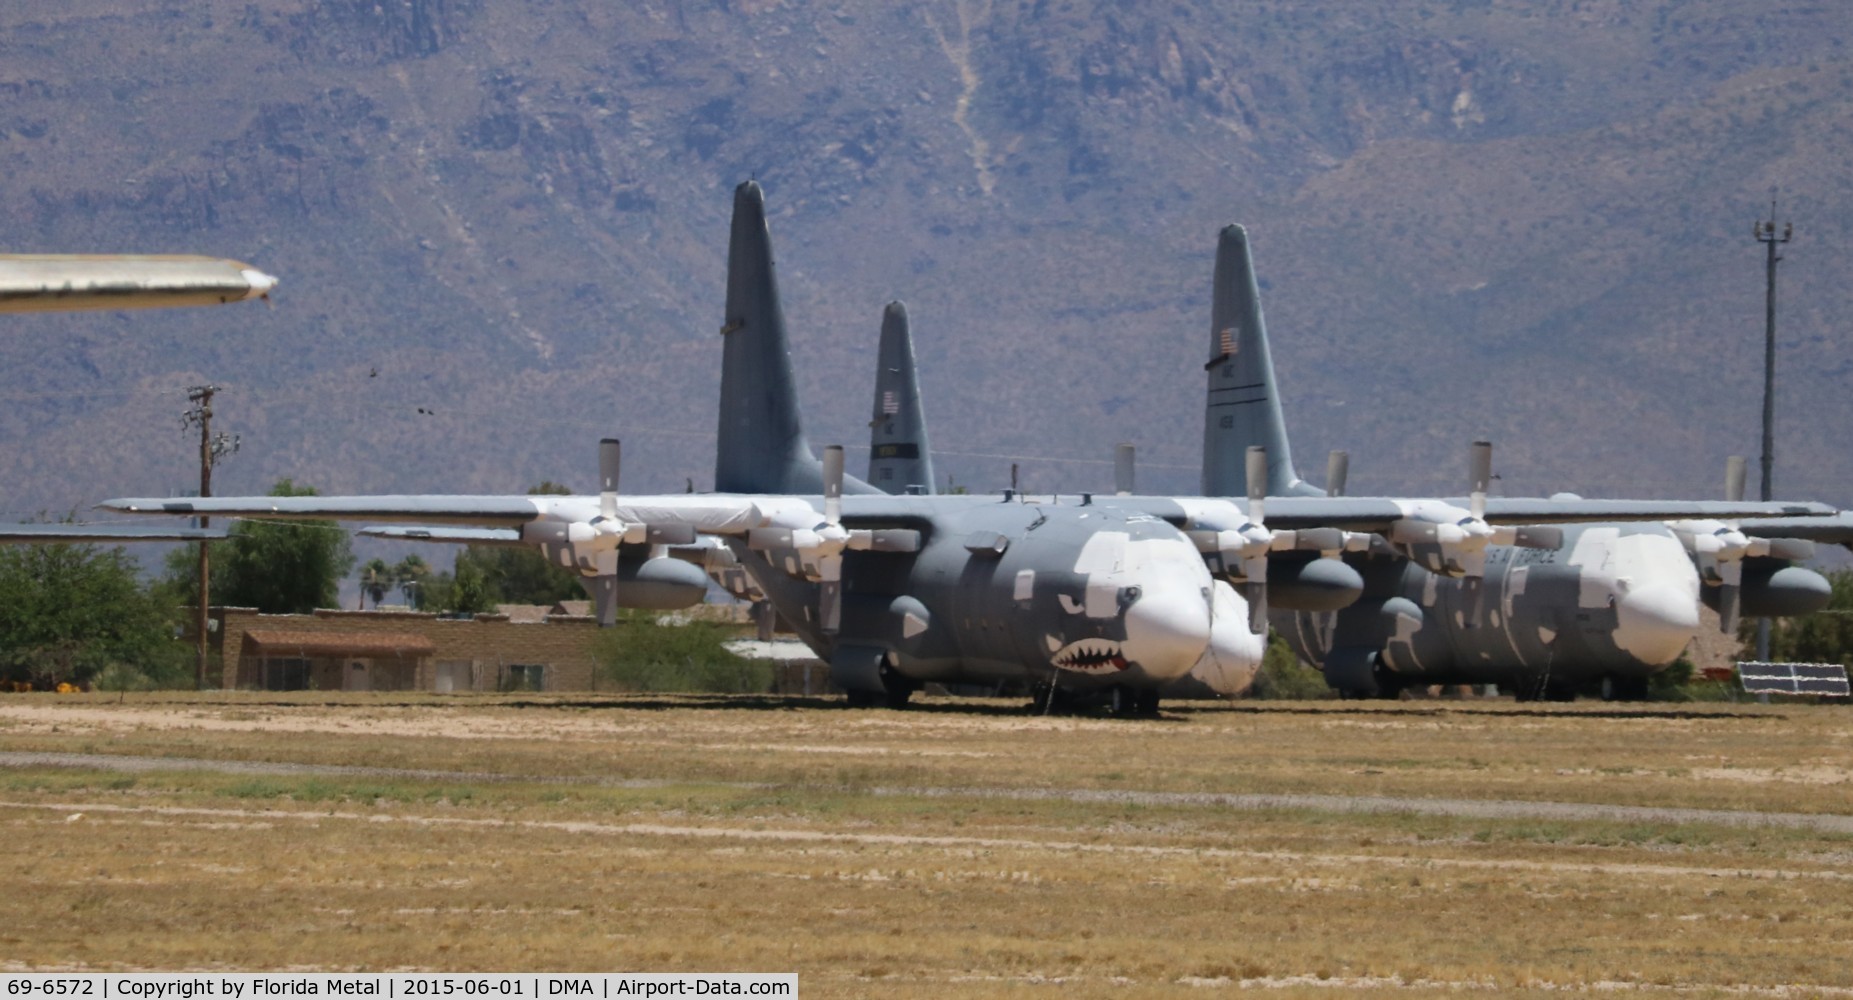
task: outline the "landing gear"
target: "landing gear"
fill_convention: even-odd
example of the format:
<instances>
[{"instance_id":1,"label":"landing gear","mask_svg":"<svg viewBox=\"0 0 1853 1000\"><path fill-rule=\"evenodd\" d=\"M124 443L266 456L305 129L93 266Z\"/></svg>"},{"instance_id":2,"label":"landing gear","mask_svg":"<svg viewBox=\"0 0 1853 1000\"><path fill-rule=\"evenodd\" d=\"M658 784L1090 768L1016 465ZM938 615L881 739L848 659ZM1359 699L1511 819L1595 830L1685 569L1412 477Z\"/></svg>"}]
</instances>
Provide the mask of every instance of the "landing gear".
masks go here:
<instances>
[{"instance_id":1,"label":"landing gear","mask_svg":"<svg viewBox=\"0 0 1853 1000\"><path fill-rule=\"evenodd\" d=\"M1603 696L1605 700L1630 702L1647 700L1649 695L1649 682L1646 677L1611 675L1605 679Z\"/></svg>"},{"instance_id":2,"label":"landing gear","mask_svg":"<svg viewBox=\"0 0 1853 1000\"><path fill-rule=\"evenodd\" d=\"M1136 688L1125 685L1116 685L1108 689L1105 703L1110 714L1120 718L1143 717L1156 717L1159 713L1160 696L1157 688Z\"/></svg>"},{"instance_id":3,"label":"landing gear","mask_svg":"<svg viewBox=\"0 0 1853 1000\"><path fill-rule=\"evenodd\" d=\"M913 692L919 688L918 684L884 664L878 669L882 690L854 689L846 691L846 701L850 708L888 708L894 710L905 709Z\"/></svg>"},{"instance_id":4,"label":"landing gear","mask_svg":"<svg viewBox=\"0 0 1853 1000\"><path fill-rule=\"evenodd\" d=\"M1543 700L1554 702L1575 702L1577 695L1577 687L1574 682L1563 679L1552 679L1544 685Z\"/></svg>"},{"instance_id":5,"label":"landing gear","mask_svg":"<svg viewBox=\"0 0 1853 1000\"><path fill-rule=\"evenodd\" d=\"M851 691L846 693L846 701L850 708L887 708L895 710L905 709L913 692L911 688L900 688L893 690L886 690L878 692L864 691Z\"/></svg>"}]
</instances>

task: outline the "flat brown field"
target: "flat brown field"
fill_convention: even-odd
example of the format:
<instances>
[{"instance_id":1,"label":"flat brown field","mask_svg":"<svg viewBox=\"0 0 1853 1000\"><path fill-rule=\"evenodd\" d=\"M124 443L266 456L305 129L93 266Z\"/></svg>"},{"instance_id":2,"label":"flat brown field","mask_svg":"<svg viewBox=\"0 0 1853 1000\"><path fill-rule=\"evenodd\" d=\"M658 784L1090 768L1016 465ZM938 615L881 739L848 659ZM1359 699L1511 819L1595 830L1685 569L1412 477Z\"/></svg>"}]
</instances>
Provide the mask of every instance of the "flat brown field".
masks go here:
<instances>
[{"instance_id":1,"label":"flat brown field","mask_svg":"<svg viewBox=\"0 0 1853 1000\"><path fill-rule=\"evenodd\" d=\"M631 697L226 694L222 695L0 695L0 967L16 969L799 971L806 996L1137 996L1267 987L1272 995L1635 992L1704 996L1853 996L1853 709L1807 706L1517 706L1510 703L1282 704L1178 708L1153 721L1032 717L1017 703L930 699L915 712L851 711L822 700Z\"/></svg>"}]
</instances>

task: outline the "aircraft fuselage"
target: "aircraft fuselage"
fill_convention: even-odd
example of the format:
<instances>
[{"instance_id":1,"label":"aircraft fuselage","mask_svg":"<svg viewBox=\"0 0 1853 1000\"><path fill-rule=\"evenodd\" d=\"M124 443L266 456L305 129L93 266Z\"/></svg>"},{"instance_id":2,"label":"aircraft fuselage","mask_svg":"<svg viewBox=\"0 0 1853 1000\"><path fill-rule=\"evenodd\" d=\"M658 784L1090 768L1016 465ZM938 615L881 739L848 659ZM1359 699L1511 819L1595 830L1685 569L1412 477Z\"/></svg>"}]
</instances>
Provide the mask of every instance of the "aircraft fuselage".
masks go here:
<instances>
[{"instance_id":1,"label":"aircraft fuselage","mask_svg":"<svg viewBox=\"0 0 1853 1000\"><path fill-rule=\"evenodd\" d=\"M1181 676L1199 662L1211 642L1215 586L1196 547L1175 527L1156 517L1097 504L1003 501L983 497L949 511L943 497L934 505L890 497L882 523L845 517L854 527L913 528L923 535L919 551L908 554L847 552L843 568L844 608L840 632L826 635L816 624L817 588L791 574L787 554L735 548L782 616L806 643L832 664L834 678L846 688L867 690L877 679L888 688L928 683L1054 682L1063 688L1082 691L1117 686L1150 689Z\"/></svg>"},{"instance_id":2,"label":"aircraft fuselage","mask_svg":"<svg viewBox=\"0 0 1853 1000\"><path fill-rule=\"evenodd\" d=\"M1699 577L1682 545L1664 525L1649 523L1565 526L1563 545L1549 550L1491 546L1480 594L1482 621L1471 625L1471 591L1459 580L1432 573L1406 559L1364 558L1354 560L1366 582L1364 596L1331 619L1315 613L1281 611L1271 621L1303 659L1325 666L1328 681L1347 694L1387 693L1404 686L1485 682L1527 693L1607 677L1638 684L1675 660L1698 631Z\"/></svg>"}]
</instances>

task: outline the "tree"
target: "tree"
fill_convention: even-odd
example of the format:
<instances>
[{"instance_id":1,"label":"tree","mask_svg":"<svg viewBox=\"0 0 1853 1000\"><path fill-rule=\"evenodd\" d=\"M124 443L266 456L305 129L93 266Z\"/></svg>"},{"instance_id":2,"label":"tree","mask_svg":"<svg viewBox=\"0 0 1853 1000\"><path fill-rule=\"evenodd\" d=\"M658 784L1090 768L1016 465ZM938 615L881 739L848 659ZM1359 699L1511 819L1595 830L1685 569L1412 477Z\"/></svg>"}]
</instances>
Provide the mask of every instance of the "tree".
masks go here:
<instances>
[{"instance_id":1,"label":"tree","mask_svg":"<svg viewBox=\"0 0 1853 1000\"><path fill-rule=\"evenodd\" d=\"M433 572L422 558L415 554L409 554L391 568L391 574L406 600L408 606L418 610L423 610L425 606L427 583Z\"/></svg>"},{"instance_id":2,"label":"tree","mask_svg":"<svg viewBox=\"0 0 1853 1000\"><path fill-rule=\"evenodd\" d=\"M360 575L360 584L363 595L371 597L377 610L387 590L395 584L393 570L380 558L376 557L368 562L362 569Z\"/></svg>"},{"instance_id":3,"label":"tree","mask_svg":"<svg viewBox=\"0 0 1853 1000\"><path fill-rule=\"evenodd\" d=\"M1776 661L1835 663L1853 666L1853 570L1843 570L1827 574L1832 588L1832 594L1827 608L1813 614L1775 621L1772 626L1770 647L1771 658ZM1747 660L1754 656L1747 651L1742 657Z\"/></svg>"},{"instance_id":4,"label":"tree","mask_svg":"<svg viewBox=\"0 0 1853 1000\"><path fill-rule=\"evenodd\" d=\"M270 614L304 614L338 605L338 583L350 570L354 562L347 532L330 520L240 521L231 528L229 539L211 545L211 602L221 606L251 607ZM181 588L190 603L197 591L197 571L189 554L183 558L169 557L169 584ZM279 481L267 494L273 496L316 496L314 488L300 487L287 478Z\"/></svg>"},{"instance_id":5,"label":"tree","mask_svg":"<svg viewBox=\"0 0 1853 1000\"><path fill-rule=\"evenodd\" d=\"M561 601L583 598L584 593L574 572L555 565L535 546L482 545L468 547L458 558L459 565L467 559L481 575L494 603L553 605ZM571 495L571 490L548 479L530 489L528 495Z\"/></svg>"},{"instance_id":6,"label":"tree","mask_svg":"<svg viewBox=\"0 0 1853 1000\"><path fill-rule=\"evenodd\" d=\"M175 640L170 605L140 584L137 564L119 548L104 549L89 545L50 544L0 547L0 668L13 677L47 687L65 681L84 685L107 671L127 686L192 686L188 646Z\"/></svg>"},{"instance_id":7,"label":"tree","mask_svg":"<svg viewBox=\"0 0 1853 1000\"><path fill-rule=\"evenodd\" d=\"M496 602L481 571L467 557L467 553L460 551L453 572L447 610L462 613L478 613L493 610Z\"/></svg>"}]
</instances>

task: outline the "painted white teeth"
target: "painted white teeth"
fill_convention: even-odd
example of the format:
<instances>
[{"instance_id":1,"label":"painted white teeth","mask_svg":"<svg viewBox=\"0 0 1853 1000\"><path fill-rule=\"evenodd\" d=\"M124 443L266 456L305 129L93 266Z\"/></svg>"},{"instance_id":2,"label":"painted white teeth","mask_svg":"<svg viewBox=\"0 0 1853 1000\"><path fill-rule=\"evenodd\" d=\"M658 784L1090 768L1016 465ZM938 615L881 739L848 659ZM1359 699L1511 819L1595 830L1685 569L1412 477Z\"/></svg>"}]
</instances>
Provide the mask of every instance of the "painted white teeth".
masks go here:
<instances>
[{"instance_id":1,"label":"painted white teeth","mask_svg":"<svg viewBox=\"0 0 1853 1000\"><path fill-rule=\"evenodd\" d=\"M1087 673L1105 673L1125 669L1126 664L1119 644L1110 640L1092 639L1077 641L1054 655L1051 660L1057 668Z\"/></svg>"}]
</instances>

